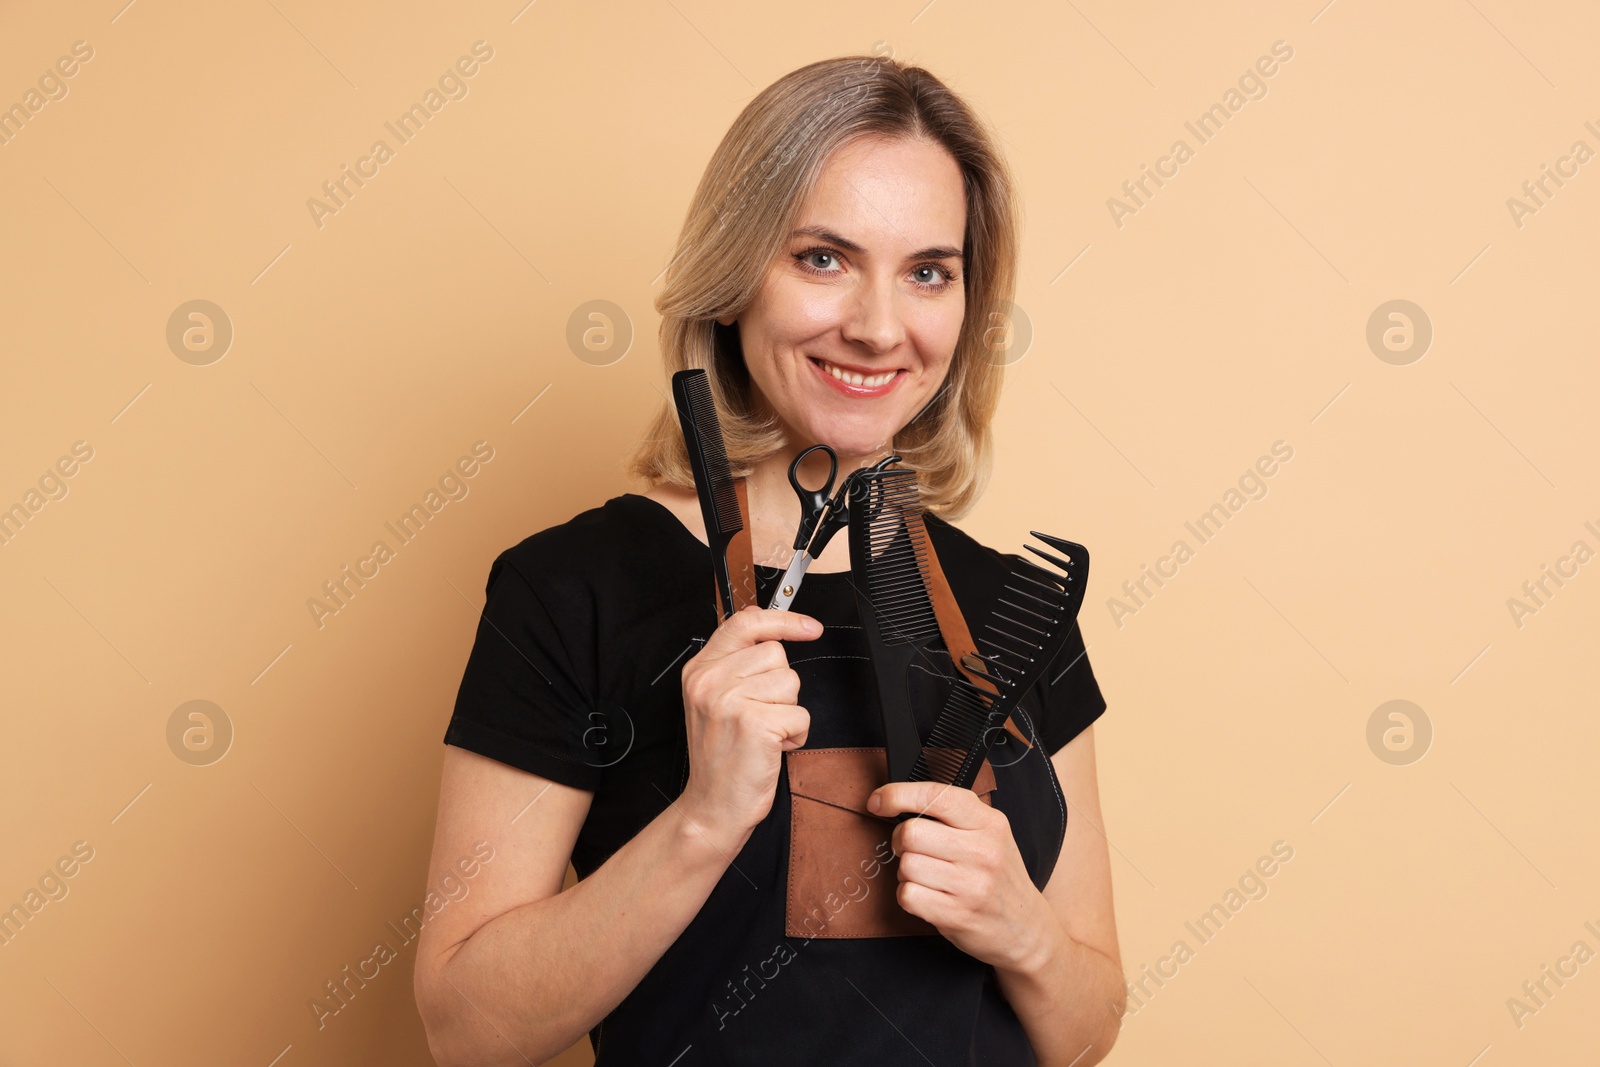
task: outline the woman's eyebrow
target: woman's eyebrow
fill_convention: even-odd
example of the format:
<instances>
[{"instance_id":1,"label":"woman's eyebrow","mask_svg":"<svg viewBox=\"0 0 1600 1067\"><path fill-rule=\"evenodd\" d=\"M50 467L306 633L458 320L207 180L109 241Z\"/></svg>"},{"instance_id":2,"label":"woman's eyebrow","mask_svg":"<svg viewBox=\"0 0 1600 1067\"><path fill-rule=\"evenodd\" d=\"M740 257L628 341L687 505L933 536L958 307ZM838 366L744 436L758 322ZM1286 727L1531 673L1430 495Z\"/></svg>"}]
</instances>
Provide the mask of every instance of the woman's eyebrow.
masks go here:
<instances>
[{"instance_id":1,"label":"woman's eyebrow","mask_svg":"<svg viewBox=\"0 0 1600 1067\"><path fill-rule=\"evenodd\" d=\"M865 250L862 246L825 227L806 227L792 231L791 237L800 236L809 236L818 238L837 245L849 252L859 254ZM933 259L950 259L965 260L960 249L945 246L934 246L911 253L906 258L910 260Z\"/></svg>"}]
</instances>

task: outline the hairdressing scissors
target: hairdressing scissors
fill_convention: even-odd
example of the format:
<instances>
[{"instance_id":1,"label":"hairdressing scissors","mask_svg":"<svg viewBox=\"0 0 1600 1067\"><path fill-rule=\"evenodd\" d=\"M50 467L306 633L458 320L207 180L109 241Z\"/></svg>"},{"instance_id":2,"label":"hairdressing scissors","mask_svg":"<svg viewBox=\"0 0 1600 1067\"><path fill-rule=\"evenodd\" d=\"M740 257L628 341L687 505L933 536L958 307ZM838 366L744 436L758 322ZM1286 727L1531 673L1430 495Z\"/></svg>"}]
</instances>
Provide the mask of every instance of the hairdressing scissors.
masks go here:
<instances>
[{"instance_id":1,"label":"hairdressing scissors","mask_svg":"<svg viewBox=\"0 0 1600 1067\"><path fill-rule=\"evenodd\" d=\"M834 485L838 467L837 456L832 446L817 443L796 455L788 469L788 478L801 503L801 517L794 545L795 555L780 581L768 606L771 609L788 610L810 564L819 556L834 535L848 524L847 500L852 487L866 468L859 469L846 477L835 494ZM807 456L819 449L826 454L830 465L826 480L819 489L808 489L799 482L798 470ZM891 463L900 461L900 456L891 454L869 469L881 470Z\"/></svg>"}]
</instances>

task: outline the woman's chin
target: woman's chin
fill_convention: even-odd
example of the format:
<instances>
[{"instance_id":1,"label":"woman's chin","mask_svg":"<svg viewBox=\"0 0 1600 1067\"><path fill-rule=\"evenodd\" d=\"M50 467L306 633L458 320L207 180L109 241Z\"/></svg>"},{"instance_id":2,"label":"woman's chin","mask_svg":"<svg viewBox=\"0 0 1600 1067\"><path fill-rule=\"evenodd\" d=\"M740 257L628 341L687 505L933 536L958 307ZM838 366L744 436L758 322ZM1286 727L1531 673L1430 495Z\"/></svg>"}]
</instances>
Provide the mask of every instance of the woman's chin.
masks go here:
<instances>
[{"instance_id":1,"label":"woman's chin","mask_svg":"<svg viewBox=\"0 0 1600 1067\"><path fill-rule=\"evenodd\" d=\"M891 444L892 434L885 432L874 434L844 433L825 434L815 440L829 444L842 461L864 459L868 462L875 462L877 458L887 455Z\"/></svg>"},{"instance_id":2,"label":"woman's chin","mask_svg":"<svg viewBox=\"0 0 1600 1067\"><path fill-rule=\"evenodd\" d=\"M887 454L899 425L879 413L813 410L810 418L784 419L785 423L790 427L794 442L801 449L821 442L829 445L841 459L869 457L872 463Z\"/></svg>"}]
</instances>

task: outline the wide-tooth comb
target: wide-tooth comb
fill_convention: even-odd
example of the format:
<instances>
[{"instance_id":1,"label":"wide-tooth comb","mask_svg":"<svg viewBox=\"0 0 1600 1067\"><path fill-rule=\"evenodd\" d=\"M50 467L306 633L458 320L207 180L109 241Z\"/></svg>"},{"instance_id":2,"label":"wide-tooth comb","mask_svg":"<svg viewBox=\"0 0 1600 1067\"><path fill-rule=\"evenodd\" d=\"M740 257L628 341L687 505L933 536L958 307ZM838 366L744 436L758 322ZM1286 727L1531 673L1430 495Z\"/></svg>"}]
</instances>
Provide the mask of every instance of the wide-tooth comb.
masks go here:
<instances>
[{"instance_id":1,"label":"wide-tooth comb","mask_svg":"<svg viewBox=\"0 0 1600 1067\"><path fill-rule=\"evenodd\" d=\"M973 635L987 671L969 663L968 667L996 689L988 694L964 676L959 675L914 765L909 780L943 782L970 789L981 767L992 731L1000 728L1029 689L1039 680L1059 653L1074 626L1085 595L1090 556L1084 546L1032 530L1030 534L1068 557L1064 559L1026 544L1025 548L1054 567L1053 571L1019 555L1014 560L1005 585L981 634Z\"/></svg>"},{"instance_id":2,"label":"wide-tooth comb","mask_svg":"<svg viewBox=\"0 0 1600 1067\"><path fill-rule=\"evenodd\" d=\"M744 525L706 370L697 368L673 373L672 387L704 520L722 620L734 613L733 590L727 560L727 547Z\"/></svg>"},{"instance_id":3,"label":"wide-tooth comb","mask_svg":"<svg viewBox=\"0 0 1600 1067\"><path fill-rule=\"evenodd\" d=\"M849 496L848 509L853 583L877 683L884 728L888 781L906 780L920 753L921 741L910 700L906 671L915 658L926 655L926 646L942 639L928 590L927 558L930 547L919 498L916 472L906 467L876 471L861 470Z\"/></svg>"}]
</instances>

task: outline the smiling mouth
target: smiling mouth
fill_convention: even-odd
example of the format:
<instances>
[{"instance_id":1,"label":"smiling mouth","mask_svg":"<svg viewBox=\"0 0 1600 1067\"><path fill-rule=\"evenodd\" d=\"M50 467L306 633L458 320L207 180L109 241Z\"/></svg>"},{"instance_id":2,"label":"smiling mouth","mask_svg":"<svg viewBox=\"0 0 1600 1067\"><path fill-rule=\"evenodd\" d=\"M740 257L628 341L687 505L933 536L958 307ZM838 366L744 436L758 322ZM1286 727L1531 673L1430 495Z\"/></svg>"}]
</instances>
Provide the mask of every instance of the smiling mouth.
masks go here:
<instances>
[{"instance_id":1,"label":"smiling mouth","mask_svg":"<svg viewBox=\"0 0 1600 1067\"><path fill-rule=\"evenodd\" d=\"M865 375L839 367L815 357L809 357L820 368L836 380L856 388L873 389L886 385L901 372L897 369L870 375Z\"/></svg>"}]
</instances>

